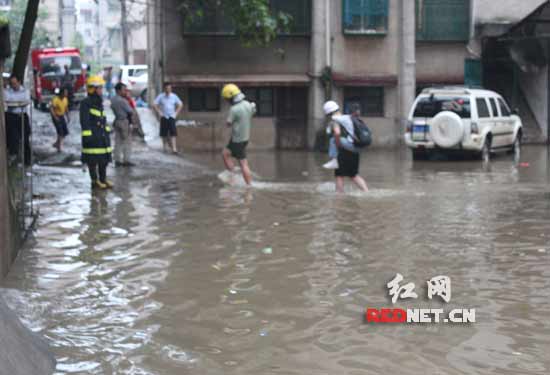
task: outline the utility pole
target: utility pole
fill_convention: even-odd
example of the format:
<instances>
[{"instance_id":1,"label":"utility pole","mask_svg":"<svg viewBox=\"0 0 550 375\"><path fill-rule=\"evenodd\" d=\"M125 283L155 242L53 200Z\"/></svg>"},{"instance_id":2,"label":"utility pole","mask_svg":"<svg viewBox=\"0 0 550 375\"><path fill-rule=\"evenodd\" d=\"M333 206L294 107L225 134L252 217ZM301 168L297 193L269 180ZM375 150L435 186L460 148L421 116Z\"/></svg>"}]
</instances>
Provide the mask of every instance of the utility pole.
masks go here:
<instances>
[{"instance_id":1,"label":"utility pole","mask_svg":"<svg viewBox=\"0 0 550 375\"><path fill-rule=\"evenodd\" d=\"M398 130L397 134L402 135L405 129L409 110L412 106L416 95L416 51L415 47L416 31L415 2L410 0L400 0L400 36L399 40L400 46L398 50L399 66L399 113Z\"/></svg>"},{"instance_id":2,"label":"utility pole","mask_svg":"<svg viewBox=\"0 0 550 375\"><path fill-rule=\"evenodd\" d=\"M3 88L4 86L2 77L0 75L0 200L3 202L0 206L0 238L4 239L0 243L0 280L6 274L11 263L12 244L11 225L11 220L9 207L10 203L8 185L8 175L7 171L8 167L7 160L5 121L4 115L3 94ZM4 62L2 58L0 58L0 71L3 72Z\"/></svg>"},{"instance_id":3,"label":"utility pole","mask_svg":"<svg viewBox=\"0 0 550 375\"><path fill-rule=\"evenodd\" d=\"M123 56L123 60L125 65L129 64L129 60L128 39L128 28L127 15L126 0L121 0L121 30L122 38Z\"/></svg>"},{"instance_id":4,"label":"utility pole","mask_svg":"<svg viewBox=\"0 0 550 375\"><path fill-rule=\"evenodd\" d=\"M96 60L100 65L101 67L102 60L101 41L102 37L101 16L102 18L101 11L101 6L99 1L97 0L96 3L97 7L96 8L96 33L95 32L96 38Z\"/></svg>"},{"instance_id":5,"label":"utility pole","mask_svg":"<svg viewBox=\"0 0 550 375\"><path fill-rule=\"evenodd\" d=\"M63 24L64 3L64 0L58 0L58 47L64 47L65 41L63 35L64 35Z\"/></svg>"}]
</instances>

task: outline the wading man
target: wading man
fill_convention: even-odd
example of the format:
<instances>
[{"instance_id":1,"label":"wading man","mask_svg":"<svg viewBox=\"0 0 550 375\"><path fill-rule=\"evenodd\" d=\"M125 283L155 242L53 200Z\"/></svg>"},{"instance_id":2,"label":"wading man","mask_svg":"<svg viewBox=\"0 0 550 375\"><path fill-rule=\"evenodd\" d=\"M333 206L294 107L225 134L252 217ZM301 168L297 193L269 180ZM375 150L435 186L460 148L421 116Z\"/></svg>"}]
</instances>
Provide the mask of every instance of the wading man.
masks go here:
<instances>
[{"instance_id":1,"label":"wading man","mask_svg":"<svg viewBox=\"0 0 550 375\"><path fill-rule=\"evenodd\" d=\"M350 178L357 186L361 190L365 192L369 190L364 179L358 174L360 161L360 150L354 143L355 131L352 118L348 115L342 115L339 105L333 101L327 101L323 107L324 112L328 122L331 134L334 138L336 147L338 148L337 157L338 166L334 173L335 179L336 191L340 193L344 192L344 178Z\"/></svg>"},{"instance_id":2,"label":"wading man","mask_svg":"<svg viewBox=\"0 0 550 375\"><path fill-rule=\"evenodd\" d=\"M52 100L50 106L50 111L52 118L53 123L56 130L57 136L56 142L52 146L57 149L58 153L62 151L62 146L64 138L69 134L68 129L67 123L70 122L69 117L69 109L68 90L65 88L60 89L56 87L55 91L55 95Z\"/></svg>"},{"instance_id":3,"label":"wading man","mask_svg":"<svg viewBox=\"0 0 550 375\"><path fill-rule=\"evenodd\" d=\"M228 171L233 172L234 168L234 164L232 158L235 158L239 162L244 180L249 186L252 182L252 178L251 173L246 156L246 149L250 135L251 122L252 118L256 112L256 105L246 100L244 95L236 85L232 84L227 84L222 91L222 97L230 103L231 105L227 119L227 126L231 128L231 137L228 144L222 153L225 166Z\"/></svg>"},{"instance_id":4,"label":"wading man","mask_svg":"<svg viewBox=\"0 0 550 375\"><path fill-rule=\"evenodd\" d=\"M87 164L93 189L103 189L112 188L113 184L107 180L107 166L112 161L110 137L111 129L107 124L104 111L102 95L105 82L101 76L92 76L87 80L88 95L80 105L80 121L82 129L82 154L81 159L83 163Z\"/></svg>"}]
</instances>

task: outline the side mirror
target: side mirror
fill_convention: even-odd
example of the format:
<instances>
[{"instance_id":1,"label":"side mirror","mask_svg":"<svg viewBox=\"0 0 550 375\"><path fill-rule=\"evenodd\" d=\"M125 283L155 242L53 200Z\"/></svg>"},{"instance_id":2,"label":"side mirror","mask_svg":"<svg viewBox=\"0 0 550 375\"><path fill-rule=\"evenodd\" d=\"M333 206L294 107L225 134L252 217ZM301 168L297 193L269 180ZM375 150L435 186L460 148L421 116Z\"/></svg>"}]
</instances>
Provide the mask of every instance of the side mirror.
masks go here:
<instances>
[{"instance_id":1,"label":"side mirror","mask_svg":"<svg viewBox=\"0 0 550 375\"><path fill-rule=\"evenodd\" d=\"M519 110L518 108L514 108L513 110L512 108L512 114L515 115L519 115Z\"/></svg>"}]
</instances>

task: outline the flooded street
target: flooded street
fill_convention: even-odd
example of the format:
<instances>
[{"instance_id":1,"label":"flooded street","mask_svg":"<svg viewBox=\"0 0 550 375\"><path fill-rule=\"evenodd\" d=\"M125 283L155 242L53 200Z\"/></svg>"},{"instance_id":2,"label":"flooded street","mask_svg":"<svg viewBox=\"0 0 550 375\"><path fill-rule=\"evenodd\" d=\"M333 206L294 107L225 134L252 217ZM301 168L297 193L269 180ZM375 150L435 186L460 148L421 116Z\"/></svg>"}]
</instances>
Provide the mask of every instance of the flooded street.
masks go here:
<instances>
[{"instance_id":1,"label":"flooded street","mask_svg":"<svg viewBox=\"0 0 550 375\"><path fill-rule=\"evenodd\" d=\"M510 156L497 157L486 169L479 161L413 163L405 151L368 151L362 158L361 171L372 191L365 195L350 193L340 196L334 194L331 173L320 168L327 155L302 152L251 153L250 164L261 180L250 190L224 186L216 176L223 168L218 154L185 154L183 159L144 149L137 152L135 169L111 169L115 190L90 194L89 179L79 167L43 166L35 168L40 218L34 238L22 252L1 288L6 300L32 329L45 336L56 354L59 374L381 374L548 374L550 370L550 167L546 147L525 147L521 161L530 165L516 168ZM476 308L476 324L367 325L363 317L367 307L392 307L386 285L398 272L415 285L419 298L399 301L394 307ZM426 279L445 274L452 279L452 299L449 305L425 298Z\"/></svg>"}]
</instances>

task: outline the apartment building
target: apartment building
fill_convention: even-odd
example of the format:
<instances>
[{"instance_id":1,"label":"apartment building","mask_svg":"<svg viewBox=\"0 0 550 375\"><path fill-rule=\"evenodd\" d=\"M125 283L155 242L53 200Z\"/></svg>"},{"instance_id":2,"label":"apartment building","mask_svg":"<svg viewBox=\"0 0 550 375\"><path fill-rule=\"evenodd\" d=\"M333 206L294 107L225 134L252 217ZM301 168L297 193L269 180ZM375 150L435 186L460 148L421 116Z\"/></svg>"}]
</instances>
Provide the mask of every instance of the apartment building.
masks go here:
<instances>
[{"instance_id":1,"label":"apartment building","mask_svg":"<svg viewBox=\"0 0 550 375\"><path fill-rule=\"evenodd\" d=\"M101 65L120 65L124 62L123 52L121 12L121 0L77 0L77 30L82 36L85 47L85 55ZM126 0L127 10L129 64L146 64L147 36L144 21L146 9L146 2L135 2Z\"/></svg>"},{"instance_id":2,"label":"apartment building","mask_svg":"<svg viewBox=\"0 0 550 375\"><path fill-rule=\"evenodd\" d=\"M503 19L501 7L495 8L490 1L462 0L270 0L272 10L286 12L293 17L292 29L266 48L244 48L234 36L232 24L219 8L205 11L205 16L192 24L184 24L177 0L151 1L148 11L149 44L157 46L149 55L151 88L158 93L162 81L172 83L186 104L181 118L202 126L183 128L181 140L186 148L219 149L225 142L223 128L228 105L220 99L219 92L224 83L233 82L241 86L248 98L256 102L259 109L252 135L251 148L313 148L322 136L324 121L321 108L324 101L331 98L341 103L345 111L353 101L361 103L365 120L374 129L376 146L394 146L401 143L404 121L417 90L430 85L484 84L484 31ZM527 0L518 8L513 0L504 5L510 14L527 14L542 2ZM519 20L511 19L499 32L503 33Z\"/></svg>"}]
</instances>

